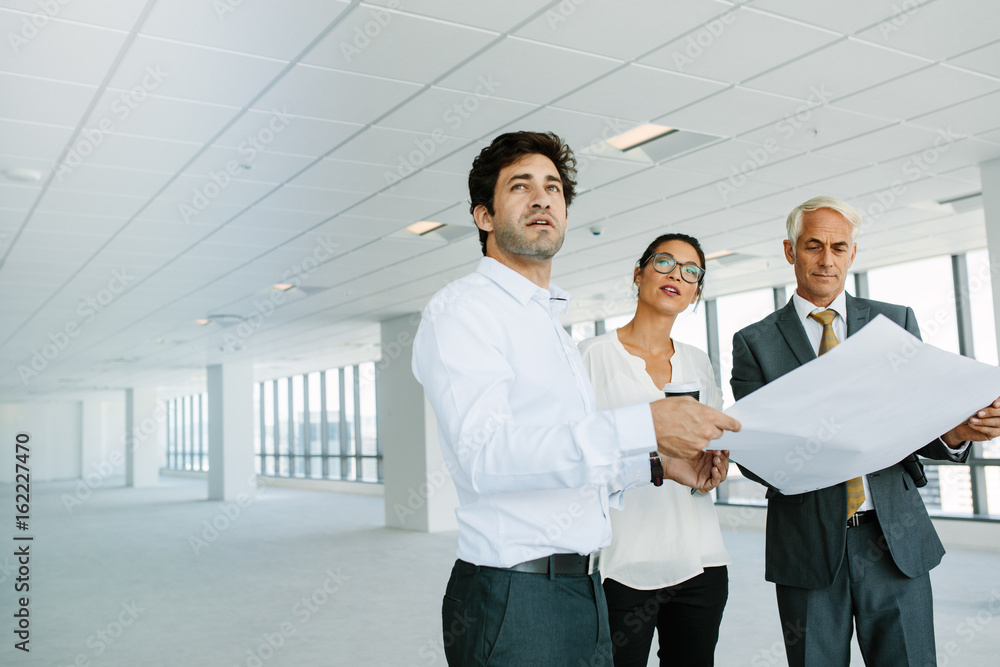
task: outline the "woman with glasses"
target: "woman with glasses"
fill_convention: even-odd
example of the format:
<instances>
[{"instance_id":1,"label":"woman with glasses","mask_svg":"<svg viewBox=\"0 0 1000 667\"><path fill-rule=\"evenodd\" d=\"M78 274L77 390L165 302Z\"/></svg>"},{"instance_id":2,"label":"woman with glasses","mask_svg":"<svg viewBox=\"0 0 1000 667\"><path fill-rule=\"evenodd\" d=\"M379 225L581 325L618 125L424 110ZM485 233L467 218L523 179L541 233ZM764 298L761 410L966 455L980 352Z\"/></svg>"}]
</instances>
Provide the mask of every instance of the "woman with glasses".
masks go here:
<instances>
[{"instance_id":1,"label":"woman with glasses","mask_svg":"<svg viewBox=\"0 0 1000 667\"><path fill-rule=\"evenodd\" d=\"M658 631L660 665L706 666L714 664L714 651L728 594L727 564L731 561L725 549L712 497L667 479L661 486L645 485L626 492L623 511L611 511L612 543L602 554L601 569L607 599L615 665L647 665L654 627ZM705 279L705 256L696 238L673 232L656 238L641 256L633 273L639 297L634 318L619 329L582 342L579 347L593 383L599 411L663 398L665 385L698 394L699 401L720 409L723 401L708 356L697 348L671 339L671 331L677 316L699 300ZM719 452L716 463L724 480L728 468L728 452ZM663 467L677 464L664 459Z\"/></svg>"}]
</instances>

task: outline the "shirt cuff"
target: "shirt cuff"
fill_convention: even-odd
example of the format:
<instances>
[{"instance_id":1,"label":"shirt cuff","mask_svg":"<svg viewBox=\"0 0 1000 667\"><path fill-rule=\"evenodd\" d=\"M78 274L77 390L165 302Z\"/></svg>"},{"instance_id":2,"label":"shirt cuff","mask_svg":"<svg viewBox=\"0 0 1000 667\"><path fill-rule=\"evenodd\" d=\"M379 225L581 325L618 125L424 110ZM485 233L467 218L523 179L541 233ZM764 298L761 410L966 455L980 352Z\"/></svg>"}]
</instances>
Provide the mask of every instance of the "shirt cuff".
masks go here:
<instances>
[{"instance_id":1,"label":"shirt cuff","mask_svg":"<svg viewBox=\"0 0 1000 667\"><path fill-rule=\"evenodd\" d=\"M656 436L652 418L650 403L641 403L614 410L616 431L618 436L618 447L623 457L642 454L646 459L648 468L648 453L657 449Z\"/></svg>"}]
</instances>

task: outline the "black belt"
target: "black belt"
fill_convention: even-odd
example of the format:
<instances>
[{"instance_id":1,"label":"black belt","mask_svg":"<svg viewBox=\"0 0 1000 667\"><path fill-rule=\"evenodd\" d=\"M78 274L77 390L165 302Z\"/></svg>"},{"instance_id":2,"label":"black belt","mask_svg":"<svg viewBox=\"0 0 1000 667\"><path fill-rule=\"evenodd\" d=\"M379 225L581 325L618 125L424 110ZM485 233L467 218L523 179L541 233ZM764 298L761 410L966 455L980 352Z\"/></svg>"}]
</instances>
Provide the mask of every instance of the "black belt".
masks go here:
<instances>
[{"instance_id":1,"label":"black belt","mask_svg":"<svg viewBox=\"0 0 1000 667\"><path fill-rule=\"evenodd\" d=\"M496 568L524 573L543 574L550 574L550 563L552 574L559 575L589 574L598 571L600 558L599 551L586 556L578 554L557 554L520 563L508 568Z\"/></svg>"},{"instance_id":2,"label":"black belt","mask_svg":"<svg viewBox=\"0 0 1000 667\"><path fill-rule=\"evenodd\" d=\"M857 512L847 520L847 527L849 528L872 522L876 520L876 514L874 510Z\"/></svg>"}]
</instances>

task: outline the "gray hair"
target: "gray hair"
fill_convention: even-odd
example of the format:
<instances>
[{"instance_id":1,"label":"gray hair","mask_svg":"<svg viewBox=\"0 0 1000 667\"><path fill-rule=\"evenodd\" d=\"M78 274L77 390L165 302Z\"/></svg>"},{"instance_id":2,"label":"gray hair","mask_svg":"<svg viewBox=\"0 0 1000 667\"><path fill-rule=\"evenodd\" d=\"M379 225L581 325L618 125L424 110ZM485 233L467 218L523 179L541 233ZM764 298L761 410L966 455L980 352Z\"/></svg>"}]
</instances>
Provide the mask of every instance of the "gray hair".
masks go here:
<instances>
[{"instance_id":1,"label":"gray hair","mask_svg":"<svg viewBox=\"0 0 1000 667\"><path fill-rule=\"evenodd\" d=\"M860 212L843 200L832 196L817 196L801 204L792 210L787 217L786 224L788 239L794 249L802 229L802 218L804 212L814 211L822 208L826 208L839 212L851 226L851 232L852 243L856 243L863 222Z\"/></svg>"}]
</instances>

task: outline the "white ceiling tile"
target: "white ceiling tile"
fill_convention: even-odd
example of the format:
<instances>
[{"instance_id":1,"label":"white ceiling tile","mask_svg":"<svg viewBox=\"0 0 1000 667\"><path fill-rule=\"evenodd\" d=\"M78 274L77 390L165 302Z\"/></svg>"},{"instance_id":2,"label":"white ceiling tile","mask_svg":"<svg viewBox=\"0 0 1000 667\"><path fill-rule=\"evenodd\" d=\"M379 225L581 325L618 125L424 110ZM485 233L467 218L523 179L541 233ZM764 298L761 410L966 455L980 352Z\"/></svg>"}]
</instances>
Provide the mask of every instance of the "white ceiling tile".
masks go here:
<instances>
[{"instance_id":1,"label":"white ceiling tile","mask_svg":"<svg viewBox=\"0 0 1000 667\"><path fill-rule=\"evenodd\" d=\"M145 198L114 194L101 194L83 191L59 190L51 189L43 195L37 211L75 212L83 210L92 213L109 216L127 216L133 214L147 201Z\"/></svg>"},{"instance_id":2,"label":"white ceiling tile","mask_svg":"<svg viewBox=\"0 0 1000 667\"><path fill-rule=\"evenodd\" d=\"M241 209L264 197L279 186L271 183L264 183L238 178L220 179L221 172L215 172L211 175L194 172L187 172L174 180L159 196L158 201L173 202L182 218L186 221L201 219L201 213L213 207L235 207Z\"/></svg>"},{"instance_id":3,"label":"white ceiling tile","mask_svg":"<svg viewBox=\"0 0 1000 667\"><path fill-rule=\"evenodd\" d=\"M760 165L790 157L796 154L796 151L785 148L774 142L767 144L771 151L759 144L738 140L726 140L666 162L665 166L674 169L690 169L723 177L731 176L734 167L738 172L748 160L755 164Z\"/></svg>"},{"instance_id":4,"label":"white ceiling tile","mask_svg":"<svg viewBox=\"0 0 1000 667\"><path fill-rule=\"evenodd\" d=\"M186 171L207 174L214 173L244 171L247 179L259 182L282 183L315 161L313 157L285 154L272 151L267 147L260 151L252 146L233 147L213 146L200 154L188 167Z\"/></svg>"},{"instance_id":5,"label":"white ceiling tile","mask_svg":"<svg viewBox=\"0 0 1000 667\"><path fill-rule=\"evenodd\" d=\"M936 130L967 135L974 135L995 128L1000 120L1000 91L972 100L953 105L911 120L911 124Z\"/></svg>"},{"instance_id":6,"label":"white ceiling tile","mask_svg":"<svg viewBox=\"0 0 1000 667\"><path fill-rule=\"evenodd\" d=\"M109 87L130 90L137 87L158 95L210 103L243 107L272 79L281 71L284 63L272 59L256 57L178 43L150 37L138 36L110 80Z\"/></svg>"},{"instance_id":7,"label":"white ceiling tile","mask_svg":"<svg viewBox=\"0 0 1000 667\"><path fill-rule=\"evenodd\" d=\"M723 81L738 82L785 63L838 39L838 34L829 31L821 30L742 6L724 15L717 21L691 34L683 36L644 58L641 62L666 69ZM759 39L762 34L769 35L767 40ZM674 11L667 5L663 5L665 11Z\"/></svg>"},{"instance_id":8,"label":"white ceiling tile","mask_svg":"<svg viewBox=\"0 0 1000 667\"><path fill-rule=\"evenodd\" d=\"M288 73L253 105L257 110L287 109L287 113L327 120L357 123L370 123L418 91L419 85L375 77L331 70L299 64Z\"/></svg>"},{"instance_id":9,"label":"white ceiling tile","mask_svg":"<svg viewBox=\"0 0 1000 667\"><path fill-rule=\"evenodd\" d=\"M929 148L941 141L941 135L931 130L900 124L896 124L867 134L822 148L818 152L823 155L864 163L872 163L910 154Z\"/></svg>"},{"instance_id":10,"label":"white ceiling tile","mask_svg":"<svg viewBox=\"0 0 1000 667\"><path fill-rule=\"evenodd\" d=\"M329 216L323 213L273 208L258 205L248 211L241 213L226 226L250 230L259 228L270 229L286 229L296 232L314 227Z\"/></svg>"},{"instance_id":11,"label":"white ceiling tile","mask_svg":"<svg viewBox=\"0 0 1000 667\"><path fill-rule=\"evenodd\" d=\"M17 156L54 162L59 156L73 132L73 127L46 125L37 123L16 121L0 118L0 144L4 153L10 156Z\"/></svg>"},{"instance_id":12,"label":"white ceiling tile","mask_svg":"<svg viewBox=\"0 0 1000 667\"><path fill-rule=\"evenodd\" d=\"M75 127L84 111L96 92L96 86L60 82L0 72L0 90L5 91L0 97L0 117L9 120L58 125L71 126Z\"/></svg>"},{"instance_id":13,"label":"white ceiling tile","mask_svg":"<svg viewBox=\"0 0 1000 667\"><path fill-rule=\"evenodd\" d=\"M948 60L948 64L997 77L1000 77L1000 40L988 45Z\"/></svg>"},{"instance_id":14,"label":"white ceiling tile","mask_svg":"<svg viewBox=\"0 0 1000 667\"><path fill-rule=\"evenodd\" d=\"M128 30L132 28L147 4L147 0L117 0L113 3L81 3L61 2L49 13L54 17L54 21L68 21ZM37 0L2 0L1 6L31 14L37 14L41 8Z\"/></svg>"},{"instance_id":15,"label":"white ceiling tile","mask_svg":"<svg viewBox=\"0 0 1000 667\"><path fill-rule=\"evenodd\" d=\"M423 169L406 179L398 182L387 190L386 194L398 196L431 199L438 201L459 201L468 198L468 186L467 179L452 173Z\"/></svg>"},{"instance_id":16,"label":"white ceiling tile","mask_svg":"<svg viewBox=\"0 0 1000 667\"><path fill-rule=\"evenodd\" d=\"M214 143L219 146L235 148L245 160L261 149L272 152L311 156L323 155L361 129L363 125L296 116L277 109L280 113L249 110L234 122Z\"/></svg>"},{"instance_id":17,"label":"white ceiling tile","mask_svg":"<svg viewBox=\"0 0 1000 667\"><path fill-rule=\"evenodd\" d=\"M584 112L600 114L607 117L645 122L703 98L724 88L722 84L644 66L632 64L594 82L557 102L558 107Z\"/></svg>"},{"instance_id":18,"label":"white ceiling tile","mask_svg":"<svg viewBox=\"0 0 1000 667\"><path fill-rule=\"evenodd\" d=\"M437 83L443 87L484 95L499 95L505 98L533 103L545 104L569 92L618 66L617 62L613 60L551 47L537 42L508 37L469 61ZM539 63L543 63L547 76L540 75Z\"/></svg>"},{"instance_id":19,"label":"white ceiling tile","mask_svg":"<svg viewBox=\"0 0 1000 667\"><path fill-rule=\"evenodd\" d=\"M824 103L856 92L921 68L927 65L926 61L894 52L852 39L845 39L747 81L744 85L749 88L793 97L814 103ZM846 63L858 63L858 66L847 66Z\"/></svg>"},{"instance_id":20,"label":"white ceiling tile","mask_svg":"<svg viewBox=\"0 0 1000 667\"><path fill-rule=\"evenodd\" d=\"M41 27L27 34L33 34L30 40L23 37L24 23L29 17L22 13L0 9L0 34L5 35L15 57L0 59L0 71L63 81L96 85L100 83L117 55L127 36L126 32L50 19ZM64 57L63 48L67 44L72 44L75 51L75 57L68 59ZM36 6L34 15L38 15Z\"/></svg>"},{"instance_id":21,"label":"white ceiling tile","mask_svg":"<svg viewBox=\"0 0 1000 667\"><path fill-rule=\"evenodd\" d=\"M1000 3L983 0L937 0L922 5L899 16L897 21L880 24L858 34L859 38L888 47L934 60L943 60L997 40L997 27L1000 23Z\"/></svg>"},{"instance_id":22,"label":"white ceiling tile","mask_svg":"<svg viewBox=\"0 0 1000 667\"><path fill-rule=\"evenodd\" d=\"M754 172L759 178L765 182L792 187L826 179L864 167L862 163L851 160L831 157L818 152L810 152L777 162L765 163ZM753 161L741 166L748 174L757 161Z\"/></svg>"},{"instance_id":23,"label":"white ceiling tile","mask_svg":"<svg viewBox=\"0 0 1000 667\"><path fill-rule=\"evenodd\" d=\"M976 138L987 141L1000 144L1000 127L977 135Z\"/></svg>"},{"instance_id":24,"label":"white ceiling tile","mask_svg":"<svg viewBox=\"0 0 1000 667\"><path fill-rule=\"evenodd\" d=\"M85 124L87 128L147 137L197 143L206 143L234 117L238 110L234 107L203 104L186 100L156 96L136 96L135 92L108 88L101 96Z\"/></svg>"},{"instance_id":25,"label":"white ceiling tile","mask_svg":"<svg viewBox=\"0 0 1000 667\"><path fill-rule=\"evenodd\" d=\"M112 134L100 137L100 143L95 143L90 137L97 138L96 134L83 134L74 141L70 152L57 169L57 179L62 172L64 179L80 164L85 163L124 168L134 168L149 171L176 171L195 155L199 148L197 144L118 134Z\"/></svg>"},{"instance_id":26,"label":"white ceiling tile","mask_svg":"<svg viewBox=\"0 0 1000 667\"><path fill-rule=\"evenodd\" d=\"M570 226L581 226L643 206L661 198L653 192L641 195L624 194L602 190L592 190L584 193L577 197L570 209L568 217Z\"/></svg>"},{"instance_id":27,"label":"white ceiling tile","mask_svg":"<svg viewBox=\"0 0 1000 667\"><path fill-rule=\"evenodd\" d=\"M439 201L384 195L377 195L352 208L349 213L353 216L379 218L386 220L396 221L396 231L416 221L426 219L427 216L455 202L440 200Z\"/></svg>"},{"instance_id":28,"label":"white ceiling tile","mask_svg":"<svg viewBox=\"0 0 1000 667\"><path fill-rule=\"evenodd\" d=\"M590 0L585 3L559 3L518 30L515 35L534 41L588 51L624 60L636 58L669 40L715 19L731 9L727 4L712 2L687 3L681 12L676 5L655 0ZM637 22L659 26L655 31L636 30Z\"/></svg>"},{"instance_id":29,"label":"white ceiling tile","mask_svg":"<svg viewBox=\"0 0 1000 667\"><path fill-rule=\"evenodd\" d=\"M962 71L948 66L934 65L867 90L836 101L835 106L887 119L902 120L922 115L955 103L984 95L1000 89L1000 81Z\"/></svg>"},{"instance_id":30,"label":"white ceiling tile","mask_svg":"<svg viewBox=\"0 0 1000 667\"><path fill-rule=\"evenodd\" d=\"M334 188L347 191L368 192L378 191L397 182L393 171L382 165L378 165L324 158L309 168L288 184L292 185L322 188Z\"/></svg>"},{"instance_id":31,"label":"white ceiling tile","mask_svg":"<svg viewBox=\"0 0 1000 667\"><path fill-rule=\"evenodd\" d=\"M50 187L57 189L64 189L109 194L126 192L139 197L149 197L156 193L173 175L168 172L145 171L137 169L116 168L86 163L67 173L60 179L55 179Z\"/></svg>"},{"instance_id":32,"label":"white ceiling tile","mask_svg":"<svg viewBox=\"0 0 1000 667\"><path fill-rule=\"evenodd\" d=\"M524 117L496 130L495 135L507 132L523 131L554 132L577 153L578 160L583 160L587 156L581 151L595 143L601 143L634 127L637 123L621 119L551 107L543 107Z\"/></svg>"},{"instance_id":33,"label":"white ceiling tile","mask_svg":"<svg viewBox=\"0 0 1000 667\"><path fill-rule=\"evenodd\" d=\"M16 209L29 209L39 197L41 190L41 185L34 185L18 184L7 182L0 182L0 200L4 206Z\"/></svg>"},{"instance_id":34,"label":"white ceiling tile","mask_svg":"<svg viewBox=\"0 0 1000 667\"><path fill-rule=\"evenodd\" d=\"M413 14L431 17L500 32L504 32L539 11L539 3L534 0L512 0L502 3L456 3L451 0L423 0L418 4L412 5L402 0L371 0L371 4L396 9L402 9ZM372 19L377 20L376 16L372 13Z\"/></svg>"},{"instance_id":35,"label":"white ceiling tile","mask_svg":"<svg viewBox=\"0 0 1000 667\"><path fill-rule=\"evenodd\" d=\"M336 214L349 208L366 197L363 193L336 190L286 185L267 197L262 203L273 208L318 212L328 216Z\"/></svg>"},{"instance_id":36,"label":"white ceiling tile","mask_svg":"<svg viewBox=\"0 0 1000 667\"><path fill-rule=\"evenodd\" d=\"M667 167L660 166L650 168L640 172L632 174L616 182L602 186L598 191L603 192L617 193L648 198L660 198L667 197L717 181L719 176L687 170L674 169Z\"/></svg>"},{"instance_id":37,"label":"white ceiling tile","mask_svg":"<svg viewBox=\"0 0 1000 667\"><path fill-rule=\"evenodd\" d=\"M400 177L407 175L433 161L435 157L446 155L463 147L468 141L438 134L434 135L371 126L332 153L329 157L341 160L363 162L385 165L393 173Z\"/></svg>"},{"instance_id":38,"label":"white ceiling tile","mask_svg":"<svg viewBox=\"0 0 1000 667\"><path fill-rule=\"evenodd\" d=\"M802 101L738 87L726 89L716 94L653 120L653 122L670 127L720 136L733 136L777 122L800 111L808 105Z\"/></svg>"},{"instance_id":39,"label":"white ceiling tile","mask_svg":"<svg viewBox=\"0 0 1000 667\"><path fill-rule=\"evenodd\" d=\"M741 135L740 139L761 144L801 151L815 150L831 144L864 134L891 124L889 121L828 106L805 107L802 112L791 115L770 126Z\"/></svg>"},{"instance_id":40,"label":"white ceiling tile","mask_svg":"<svg viewBox=\"0 0 1000 667\"><path fill-rule=\"evenodd\" d=\"M116 232L123 227L127 220L127 216L108 216L94 215L90 212L75 210L68 212L46 211L37 211L33 214L29 224L31 229L43 231L70 232L76 230L88 233L109 236Z\"/></svg>"},{"instance_id":41,"label":"white ceiling tile","mask_svg":"<svg viewBox=\"0 0 1000 667\"><path fill-rule=\"evenodd\" d=\"M386 71L393 71L393 78L422 83L434 80L451 69L496 38L496 33L414 16L388 9L381 10L359 4L300 62L345 71L383 76ZM420 57L410 57L410 52L420 50Z\"/></svg>"},{"instance_id":42,"label":"white ceiling tile","mask_svg":"<svg viewBox=\"0 0 1000 667\"><path fill-rule=\"evenodd\" d=\"M530 113L535 109L534 105L501 98L494 95L478 95L474 93L453 91L437 87L430 87L379 122L380 126L421 132L430 134L437 133L453 137L476 138L495 129L512 118Z\"/></svg>"},{"instance_id":43,"label":"white ceiling tile","mask_svg":"<svg viewBox=\"0 0 1000 667\"><path fill-rule=\"evenodd\" d=\"M146 220L153 221L175 222L186 224L193 224L198 223L211 226L215 226L225 223L243 211L245 207L228 205L220 203L212 203L195 214L191 214L180 207L181 202L167 199L158 199L151 202L135 215Z\"/></svg>"},{"instance_id":44,"label":"white ceiling tile","mask_svg":"<svg viewBox=\"0 0 1000 667\"><path fill-rule=\"evenodd\" d=\"M288 0L279 4L269 3L203 2L199 0L172 0L165 3L157 3L142 28L143 34L200 44L230 50L288 60L294 57L332 21L342 13L348 4L341 0Z\"/></svg>"},{"instance_id":45,"label":"white ceiling tile","mask_svg":"<svg viewBox=\"0 0 1000 667\"><path fill-rule=\"evenodd\" d=\"M909 14L906 10L929 0L916 0L903 4L895 0L867 0L847 2L840 0L811 0L805 3L798 0L755 0L754 6L760 9L768 10L784 16L843 33L850 34L878 23L883 23L891 27L893 19L905 22Z\"/></svg>"},{"instance_id":46,"label":"white ceiling tile","mask_svg":"<svg viewBox=\"0 0 1000 667\"><path fill-rule=\"evenodd\" d=\"M649 165L642 163L620 160L603 158L577 153L578 162L577 173L578 192L597 188L611 181L616 181L637 171L647 169Z\"/></svg>"}]
</instances>

